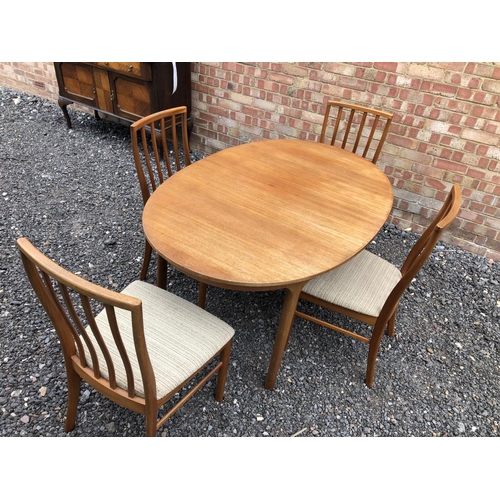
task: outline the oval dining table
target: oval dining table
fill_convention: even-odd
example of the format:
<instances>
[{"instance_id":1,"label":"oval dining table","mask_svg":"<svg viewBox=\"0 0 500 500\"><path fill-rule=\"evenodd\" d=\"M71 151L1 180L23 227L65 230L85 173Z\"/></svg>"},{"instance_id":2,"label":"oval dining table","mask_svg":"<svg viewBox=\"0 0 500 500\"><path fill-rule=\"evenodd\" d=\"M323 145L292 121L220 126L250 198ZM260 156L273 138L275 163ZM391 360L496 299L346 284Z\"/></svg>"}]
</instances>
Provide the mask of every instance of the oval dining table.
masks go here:
<instances>
[{"instance_id":1,"label":"oval dining table","mask_svg":"<svg viewBox=\"0 0 500 500\"><path fill-rule=\"evenodd\" d=\"M364 249L376 235L388 217L393 203L392 187L387 177L376 165L356 154L330 145L294 139L258 141L224 149L194 163L174 174L159 186L146 203L143 214L143 226L146 238L156 252L180 271L204 284L233 290L256 291L285 289L285 296L265 384L266 389L273 390L290 332L300 292L307 281L344 263ZM166 287L165 265L159 259L158 286Z\"/></svg>"}]
</instances>

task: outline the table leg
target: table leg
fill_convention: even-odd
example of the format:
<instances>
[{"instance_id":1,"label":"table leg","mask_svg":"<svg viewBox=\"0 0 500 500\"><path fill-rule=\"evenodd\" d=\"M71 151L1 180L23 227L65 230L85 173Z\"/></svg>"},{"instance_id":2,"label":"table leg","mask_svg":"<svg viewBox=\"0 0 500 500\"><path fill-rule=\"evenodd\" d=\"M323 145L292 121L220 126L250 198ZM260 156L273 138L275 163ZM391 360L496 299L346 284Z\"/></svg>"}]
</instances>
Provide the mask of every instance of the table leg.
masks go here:
<instances>
[{"instance_id":1,"label":"table leg","mask_svg":"<svg viewBox=\"0 0 500 500\"><path fill-rule=\"evenodd\" d=\"M287 287L279 324L275 339L275 341L267 376L265 383L265 388L269 390L273 390L284 352L292 325L297 304L301 291L305 283L298 283Z\"/></svg>"},{"instance_id":2,"label":"table leg","mask_svg":"<svg viewBox=\"0 0 500 500\"><path fill-rule=\"evenodd\" d=\"M157 274L157 285L159 288L166 289L167 285L167 263L162 257L158 255Z\"/></svg>"}]
</instances>

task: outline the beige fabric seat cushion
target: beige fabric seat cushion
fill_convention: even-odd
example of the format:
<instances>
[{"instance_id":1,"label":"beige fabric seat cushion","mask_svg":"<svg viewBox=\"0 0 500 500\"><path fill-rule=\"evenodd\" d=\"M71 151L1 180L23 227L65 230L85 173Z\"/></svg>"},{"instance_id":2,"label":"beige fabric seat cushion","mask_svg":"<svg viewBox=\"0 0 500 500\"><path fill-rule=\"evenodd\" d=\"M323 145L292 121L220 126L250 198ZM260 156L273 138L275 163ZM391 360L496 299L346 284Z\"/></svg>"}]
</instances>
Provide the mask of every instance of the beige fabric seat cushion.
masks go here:
<instances>
[{"instance_id":1,"label":"beige fabric seat cushion","mask_svg":"<svg viewBox=\"0 0 500 500\"><path fill-rule=\"evenodd\" d=\"M142 300L144 329L147 347L156 380L157 398L163 397L185 381L219 351L234 336L234 329L223 321L195 305L171 293L143 281L134 281L121 292ZM118 324L133 370L136 394L144 398L143 383L133 341L131 314L126 310L114 308ZM113 340L105 309L96 316L96 322L101 333L106 342L115 366L117 385L127 391L126 374L120 356ZM101 376L108 379L107 365L103 356L95 343L98 354ZM91 365L90 356L86 353L87 362ZM87 331L93 340L91 329L87 327Z\"/></svg>"},{"instance_id":2,"label":"beige fabric seat cushion","mask_svg":"<svg viewBox=\"0 0 500 500\"><path fill-rule=\"evenodd\" d=\"M306 284L303 290L304 292L333 304L370 316L378 316L387 298L402 276L400 271L393 265L365 249L356 256L346 263L333 270L323 274L313 279Z\"/></svg>"}]
</instances>

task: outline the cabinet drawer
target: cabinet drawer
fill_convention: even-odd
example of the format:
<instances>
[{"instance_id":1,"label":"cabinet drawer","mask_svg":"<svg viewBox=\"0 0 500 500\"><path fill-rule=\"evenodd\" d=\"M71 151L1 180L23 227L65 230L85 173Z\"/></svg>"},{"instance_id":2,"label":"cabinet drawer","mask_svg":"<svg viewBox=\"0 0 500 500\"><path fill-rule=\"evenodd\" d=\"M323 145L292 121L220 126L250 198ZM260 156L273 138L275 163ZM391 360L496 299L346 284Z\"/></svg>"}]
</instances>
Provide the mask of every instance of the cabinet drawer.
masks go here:
<instances>
[{"instance_id":1,"label":"cabinet drawer","mask_svg":"<svg viewBox=\"0 0 500 500\"><path fill-rule=\"evenodd\" d=\"M143 79L147 80L151 80L152 76L151 67L149 64L137 62L96 62L97 65L107 69L126 74Z\"/></svg>"}]
</instances>

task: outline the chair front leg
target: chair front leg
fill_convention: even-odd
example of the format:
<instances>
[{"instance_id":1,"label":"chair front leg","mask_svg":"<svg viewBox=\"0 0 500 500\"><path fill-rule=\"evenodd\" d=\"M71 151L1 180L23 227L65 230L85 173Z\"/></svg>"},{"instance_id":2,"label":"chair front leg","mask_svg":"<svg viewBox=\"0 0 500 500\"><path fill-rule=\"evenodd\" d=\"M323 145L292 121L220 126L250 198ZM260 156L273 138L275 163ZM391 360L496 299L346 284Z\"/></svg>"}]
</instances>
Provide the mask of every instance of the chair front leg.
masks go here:
<instances>
[{"instance_id":1,"label":"chair front leg","mask_svg":"<svg viewBox=\"0 0 500 500\"><path fill-rule=\"evenodd\" d=\"M143 263L140 273L140 280L143 281L146 279L152 253L152 248L150 244L146 240L145 245L145 249Z\"/></svg>"},{"instance_id":2,"label":"chair front leg","mask_svg":"<svg viewBox=\"0 0 500 500\"><path fill-rule=\"evenodd\" d=\"M157 428L158 412L157 408L152 407L150 408L146 407L145 418L146 416L146 437L156 437L157 432Z\"/></svg>"}]
</instances>

